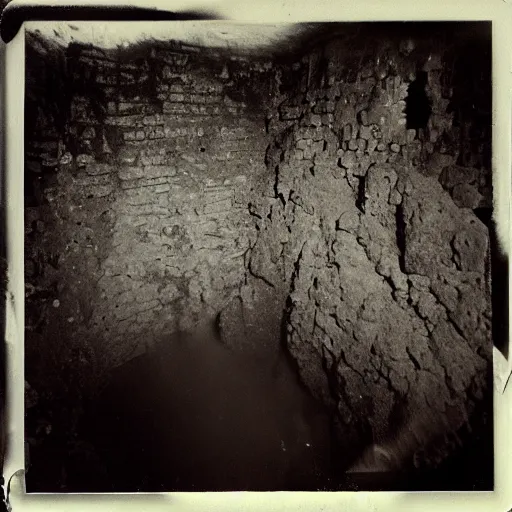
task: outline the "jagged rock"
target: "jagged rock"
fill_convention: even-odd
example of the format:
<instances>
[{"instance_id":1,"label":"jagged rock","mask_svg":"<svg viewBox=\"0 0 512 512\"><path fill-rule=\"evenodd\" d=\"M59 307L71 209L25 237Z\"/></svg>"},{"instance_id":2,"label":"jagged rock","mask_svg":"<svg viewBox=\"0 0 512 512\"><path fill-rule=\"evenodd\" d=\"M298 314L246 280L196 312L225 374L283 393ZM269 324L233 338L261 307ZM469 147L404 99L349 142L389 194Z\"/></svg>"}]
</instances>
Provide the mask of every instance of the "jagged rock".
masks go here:
<instances>
[{"instance_id":1,"label":"jagged rock","mask_svg":"<svg viewBox=\"0 0 512 512\"><path fill-rule=\"evenodd\" d=\"M452 197L455 203L461 208L466 208L473 209L477 208L481 204L483 200L483 196L479 193L478 189L475 184L473 186L467 183L464 183L455 185L452 191Z\"/></svg>"},{"instance_id":2,"label":"jagged rock","mask_svg":"<svg viewBox=\"0 0 512 512\"><path fill-rule=\"evenodd\" d=\"M476 169L468 167L463 167L455 165L444 167L439 177L439 181L445 189L452 190L456 185L463 184L468 184L475 183L478 179L480 172Z\"/></svg>"}]
</instances>

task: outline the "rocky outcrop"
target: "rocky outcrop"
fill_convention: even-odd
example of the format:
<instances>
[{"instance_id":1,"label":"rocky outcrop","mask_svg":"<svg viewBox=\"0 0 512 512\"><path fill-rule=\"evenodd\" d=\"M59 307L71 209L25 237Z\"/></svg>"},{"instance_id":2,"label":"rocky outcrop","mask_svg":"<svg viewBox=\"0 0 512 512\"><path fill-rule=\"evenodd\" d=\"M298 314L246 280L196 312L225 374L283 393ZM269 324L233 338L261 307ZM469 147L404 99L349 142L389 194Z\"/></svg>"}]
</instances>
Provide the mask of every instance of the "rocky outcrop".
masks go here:
<instances>
[{"instance_id":1,"label":"rocky outcrop","mask_svg":"<svg viewBox=\"0 0 512 512\"><path fill-rule=\"evenodd\" d=\"M284 316L287 346L298 364L302 379L313 393L337 413L341 443L348 450L364 442L389 443L400 428L417 424L414 440L403 441L402 462L417 452L416 465L427 464L428 452L434 439L464 427L485 387L490 366L491 330L490 293L488 268L489 240L487 227L469 210L481 204L478 182L481 170L453 165L459 153L446 151L445 141L453 139L453 130L439 81L443 55L430 55L423 68L428 77L432 115L422 130L408 129L405 107L414 73L407 57L400 56L401 67L390 76L383 61L398 62L398 51L391 44L373 59L374 67L364 68L356 80L345 79L341 67L329 60L331 68L318 83L297 86L284 101L288 109L281 109L281 126L276 122L276 140L267 153L267 166L276 178L271 185L275 198L259 200L257 240L249 256L252 273L276 290L287 290ZM311 56L302 60L303 72L314 76L315 62ZM292 123L290 112L297 105Z\"/></svg>"}]
</instances>

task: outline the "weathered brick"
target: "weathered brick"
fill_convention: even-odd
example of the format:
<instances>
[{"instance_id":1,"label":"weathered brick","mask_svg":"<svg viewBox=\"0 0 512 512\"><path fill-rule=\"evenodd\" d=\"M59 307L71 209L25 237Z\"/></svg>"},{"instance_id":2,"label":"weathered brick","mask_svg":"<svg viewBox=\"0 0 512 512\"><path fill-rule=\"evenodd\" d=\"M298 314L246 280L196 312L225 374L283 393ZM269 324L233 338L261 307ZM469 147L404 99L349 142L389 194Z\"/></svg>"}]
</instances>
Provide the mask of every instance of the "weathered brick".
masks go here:
<instances>
[{"instance_id":1,"label":"weathered brick","mask_svg":"<svg viewBox=\"0 0 512 512\"><path fill-rule=\"evenodd\" d=\"M299 119L302 113L302 108L299 106L284 106L280 108L280 115L282 120L292 120Z\"/></svg>"},{"instance_id":2,"label":"weathered brick","mask_svg":"<svg viewBox=\"0 0 512 512\"><path fill-rule=\"evenodd\" d=\"M91 164L87 165L86 170L87 174L92 176L97 175L102 175L111 173L113 169L111 165L100 163L94 163L96 164Z\"/></svg>"},{"instance_id":3,"label":"weathered brick","mask_svg":"<svg viewBox=\"0 0 512 512\"><path fill-rule=\"evenodd\" d=\"M161 206L151 201L151 194L147 188L143 188L144 203L138 204L120 204L117 208L118 213L135 216L150 216L155 215L160 216L168 216L170 212L169 208ZM126 194L131 191L128 190L124 192ZM137 190L137 192L141 189Z\"/></svg>"},{"instance_id":4,"label":"weathered brick","mask_svg":"<svg viewBox=\"0 0 512 512\"><path fill-rule=\"evenodd\" d=\"M130 180L142 178L152 178L171 177L176 175L177 171L175 167L162 165L147 165L143 167L130 167L122 168L119 172L119 178L122 180Z\"/></svg>"},{"instance_id":5,"label":"weathered brick","mask_svg":"<svg viewBox=\"0 0 512 512\"><path fill-rule=\"evenodd\" d=\"M179 137L184 137L188 135L189 134L189 130L185 127L175 127L177 128L166 127L164 130L165 136L170 138Z\"/></svg>"},{"instance_id":6,"label":"weathered brick","mask_svg":"<svg viewBox=\"0 0 512 512\"><path fill-rule=\"evenodd\" d=\"M94 162L94 158L92 155L86 154L81 154L76 157L76 162L79 167L83 167Z\"/></svg>"},{"instance_id":7,"label":"weathered brick","mask_svg":"<svg viewBox=\"0 0 512 512\"><path fill-rule=\"evenodd\" d=\"M88 187L85 192L86 197L90 197L97 198L105 197L109 195L113 192L114 188L112 184L107 184L105 185L100 185L96 186Z\"/></svg>"},{"instance_id":8,"label":"weathered brick","mask_svg":"<svg viewBox=\"0 0 512 512\"><path fill-rule=\"evenodd\" d=\"M118 111L120 114L124 114L141 113L143 109L143 104L137 103L120 102L118 105Z\"/></svg>"},{"instance_id":9,"label":"weathered brick","mask_svg":"<svg viewBox=\"0 0 512 512\"><path fill-rule=\"evenodd\" d=\"M152 139L160 139L165 137L165 132L163 127L157 127L153 129L152 128L146 129L146 134L147 138Z\"/></svg>"},{"instance_id":10,"label":"weathered brick","mask_svg":"<svg viewBox=\"0 0 512 512\"><path fill-rule=\"evenodd\" d=\"M173 93L182 93L186 91L186 87L184 85L180 84L172 84L168 86L169 91Z\"/></svg>"},{"instance_id":11,"label":"weathered brick","mask_svg":"<svg viewBox=\"0 0 512 512\"><path fill-rule=\"evenodd\" d=\"M105 124L113 126L128 127L138 127L142 126L142 119L141 115L131 115L129 116L125 116L107 117L105 120Z\"/></svg>"},{"instance_id":12,"label":"weathered brick","mask_svg":"<svg viewBox=\"0 0 512 512\"><path fill-rule=\"evenodd\" d=\"M163 112L165 113L174 114L178 113L179 114L185 114L190 112L189 107L189 105L187 105L180 103L164 102L163 105Z\"/></svg>"},{"instance_id":13,"label":"weathered brick","mask_svg":"<svg viewBox=\"0 0 512 512\"><path fill-rule=\"evenodd\" d=\"M308 145L306 139L299 139L301 140L297 141L296 148L301 150L305 150Z\"/></svg>"},{"instance_id":14,"label":"weathered brick","mask_svg":"<svg viewBox=\"0 0 512 512\"><path fill-rule=\"evenodd\" d=\"M154 178L159 177L171 177L177 175L177 170L174 166L156 165L144 166L145 177L150 177Z\"/></svg>"},{"instance_id":15,"label":"weathered brick","mask_svg":"<svg viewBox=\"0 0 512 512\"><path fill-rule=\"evenodd\" d=\"M166 161L166 157L165 153L163 154L145 154L141 153L140 160L140 164L145 166L152 165L164 165Z\"/></svg>"},{"instance_id":16,"label":"weathered brick","mask_svg":"<svg viewBox=\"0 0 512 512\"><path fill-rule=\"evenodd\" d=\"M133 74L125 72L121 72L119 76L119 83L125 85L125 84L129 84L130 85L135 83L135 78Z\"/></svg>"},{"instance_id":17,"label":"weathered brick","mask_svg":"<svg viewBox=\"0 0 512 512\"><path fill-rule=\"evenodd\" d=\"M312 159L314 154L311 146L306 146L306 147L303 151L303 157L305 160L309 160Z\"/></svg>"},{"instance_id":18,"label":"weathered brick","mask_svg":"<svg viewBox=\"0 0 512 512\"><path fill-rule=\"evenodd\" d=\"M109 174L88 175L84 173L80 173L80 175L76 178L74 180L75 185L86 187L90 186L99 185L103 185L111 183L111 178Z\"/></svg>"},{"instance_id":19,"label":"weathered brick","mask_svg":"<svg viewBox=\"0 0 512 512\"><path fill-rule=\"evenodd\" d=\"M124 140L127 141L141 141L145 139L145 135L144 131L140 130L139 131L135 131L125 132L123 135Z\"/></svg>"},{"instance_id":20,"label":"weathered brick","mask_svg":"<svg viewBox=\"0 0 512 512\"><path fill-rule=\"evenodd\" d=\"M206 103L205 96L201 94L191 94L188 99L191 103L195 103L202 104Z\"/></svg>"},{"instance_id":21,"label":"weathered brick","mask_svg":"<svg viewBox=\"0 0 512 512\"><path fill-rule=\"evenodd\" d=\"M140 178L144 177L144 168L142 167L124 167L119 170L119 178L122 180L131 180Z\"/></svg>"},{"instance_id":22,"label":"weathered brick","mask_svg":"<svg viewBox=\"0 0 512 512\"><path fill-rule=\"evenodd\" d=\"M164 123L164 120L162 116L158 114L157 114L149 116L145 116L142 121L144 125L150 126L154 126L159 125Z\"/></svg>"},{"instance_id":23,"label":"weathered brick","mask_svg":"<svg viewBox=\"0 0 512 512\"><path fill-rule=\"evenodd\" d=\"M134 189L152 186L167 184L167 178L163 177L161 178L145 178L130 180L125 180L121 181L121 188L125 190ZM166 190L170 190L168 186Z\"/></svg>"},{"instance_id":24,"label":"weathered brick","mask_svg":"<svg viewBox=\"0 0 512 512\"><path fill-rule=\"evenodd\" d=\"M169 101L172 102L184 102L185 100L185 95L181 93L173 93L169 94Z\"/></svg>"},{"instance_id":25,"label":"weathered brick","mask_svg":"<svg viewBox=\"0 0 512 512\"><path fill-rule=\"evenodd\" d=\"M229 198L230 199L226 199L207 204L205 205L203 210L205 214L208 214L222 212L230 210L232 205L231 199Z\"/></svg>"},{"instance_id":26,"label":"weathered brick","mask_svg":"<svg viewBox=\"0 0 512 512\"><path fill-rule=\"evenodd\" d=\"M202 93L218 94L223 93L224 87L221 83L201 82L197 81L192 84L192 86L195 92Z\"/></svg>"},{"instance_id":27,"label":"weathered brick","mask_svg":"<svg viewBox=\"0 0 512 512\"><path fill-rule=\"evenodd\" d=\"M144 179L128 181L123 181L121 184L121 188L127 191L136 189L137 190L144 189L146 196L146 203L151 197L151 203L155 203L154 194L160 194L165 193L170 191L170 186L166 178L157 178L155 179ZM159 202L157 206L162 206Z\"/></svg>"},{"instance_id":28,"label":"weathered brick","mask_svg":"<svg viewBox=\"0 0 512 512\"><path fill-rule=\"evenodd\" d=\"M324 145L325 141L321 140L320 141L316 141L311 144L311 149L314 154L316 154L320 153L324 151Z\"/></svg>"},{"instance_id":29,"label":"weathered brick","mask_svg":"<svg viewBox=\"0 0 512 512\"><path fill-rule=\"evenodd\" d=\"M371 127L362 125L364 126L360 126L359 134L360 138L367 140L373 138L373 132Z\"/></svg>"},{"instance_id":30,"label":"weathered brick","mask_svg":"<svg viewBox=\"0 0 512 512\"><path fill-rule=\"evenodd\" d=\"M377 148L378 142L377 140L372 138L373 139L368 140L367 146L367 150L370 154L372 152Z\"/></svg>"},{"instance_id":31,"label":"weathered brick","mask_svg":"<svg viewBox=\"0 0 512 512\"><path fill-rule=\"evenodd\" d=\"M247 137L248 133L246 129L242 128L234 128L222 127L220 131L221 137L224 140L234 140L243 139Z\"/></svg>"},{"instance_id":32,"label":"weathered brick","mask_svg":"<svg viewBox=\"0 0 512 512\"><path fill-rule=\"evenodd\" d=\"M132 147L124 146L119 149L118 158L119 162L123 164L134 164L137 158L139 153L139 149Z\"/></svg>"},{"instance_id":33,"label":"weathered brick","mask_svg":"<svg viewBox=\"0 0 512 512\"><path fill-rule=\"evenodd\" d=\"M204 105L191 104L189 108L190 113L195 114L205 115L209 113L209 112L208 108Z\"/></svg>"},{"instance_id":34,"label":"weathered brick","mask_svg":"<svg viewBox=\"0 0 512 512\"><path fill-rule=\"evenodd\" d=\"M350 124L348 124L343 127L343 136L342 136L344 141L349 141L352 137L352 125Z\"/></svg>"}]
</instances>

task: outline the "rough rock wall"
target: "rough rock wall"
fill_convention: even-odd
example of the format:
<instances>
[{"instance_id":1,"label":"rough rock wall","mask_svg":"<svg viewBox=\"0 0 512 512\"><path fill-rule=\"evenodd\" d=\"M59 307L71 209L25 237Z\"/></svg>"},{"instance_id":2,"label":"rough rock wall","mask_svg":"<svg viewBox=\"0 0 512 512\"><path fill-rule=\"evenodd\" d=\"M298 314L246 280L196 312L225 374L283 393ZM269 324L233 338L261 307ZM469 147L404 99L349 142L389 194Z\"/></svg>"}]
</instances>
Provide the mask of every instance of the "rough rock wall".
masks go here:
<instances>
[{"instance_id":1,"label":"rough rock wall","mask_svg":"<svg viewBox=\"0 0 512 512\"><path fill-rule=\"evenodd\" d=\"M250 215L247 208L249 194L259 175L267 172L262 157L267 146L264 112L270 63L239 56L227 56L177 44L139 47L138 53L106 50L72 45L66 49L44 49L44 41L33 40L29 46L38 52L29 54L27 112L27 153L26 266L29 336L35 337L34 347L53 330L62 339L63 351L76 340L83 359L96 368L117 364L144 350L161 336L191 327L202 319L214 318L245 277L244 257L249 247ZM43 254L40 248L46 248L52 254ZM44 306L31 309L30 303Z\"/></svg>"},{"instance_id":2,"label":"rough rock wall","mask_svg":"<svg viewBox=\"0 0 512 512\"><path fill-rule=\"evenodd\" d=\"M193 47L142 48L138 57L80 47L45 52L48 58L30 61L27 137L26 275L27 279L27 363L49 390L68 385L71 396L88 383L88 373L126 360L163 334L193 326L201 317L219 317L220 332L227 345L276 356L284 339L306 385L335 412L344 457L369 442L390 443L390 434L415 422L426 431L424 439L399 442L408 454L425 441L464 425L485 387L490 358L490 306L487 268L488 230L476 214L490 207L490 95L486 51L470 40L454 43L444 31L441 37L383 40L379 36L321 43L291 63L273 64L197 52ZM41 356L39 340L52 340L55 361Z\"/></svg>"},{"instance_id":3,"label":"rough rock wall","mask_svg":"<svg viewBox=\"0 0 512 512\"><path fill-rule=\"evenodd\" d=\"M347 455L366 441L393 445L393 436L412 428L412 438L403 435L393 447L404 450L396 456L400 463L414 451L465 426L486 385L491 359L491 319L488 271L489 230L471 210L490 205L490 163L481 147L491 126L479 127L479 118L454 101L466 84L451 73L452 49L445 39L434 49L431 37L427 46L413 39L382 42L347 55L343 44L331 42L281 70L283 77L295 76L277 100L279 116L269 120L275 140L266 153L270 173L267 198L262 198L254 209L259 236L250 254L251 269L286 308L284 319L287 346L297 362L303 380L314 393L336 411L341 443ZM414 92L425 78L423 100L431 107L420 124L412 116ZM476 106L490 119L490 93L489 89ZM455 51L463 59L484 57L461 44ZM418 458L418 465L437 455L432 452ZM469 74L466 83L480 83Z\"/></svg>"}]
</instances>

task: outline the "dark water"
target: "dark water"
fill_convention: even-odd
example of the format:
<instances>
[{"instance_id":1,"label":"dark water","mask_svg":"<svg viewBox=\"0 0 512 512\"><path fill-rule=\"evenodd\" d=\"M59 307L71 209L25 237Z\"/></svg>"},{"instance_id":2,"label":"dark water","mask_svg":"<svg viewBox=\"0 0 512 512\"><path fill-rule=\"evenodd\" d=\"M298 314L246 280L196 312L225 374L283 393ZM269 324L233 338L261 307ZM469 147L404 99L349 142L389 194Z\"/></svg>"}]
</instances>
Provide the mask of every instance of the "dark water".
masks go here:
<instances>
[{"instance_id":1,"label":"dark water","mask_svg":"<svg viewBox=\"0 0 512 512\"><path fill-rule=\"evenodd\" d=\"M346 451L335 445L329 416L301 384L294 368L282 354L270 359L258 359L232 351L221 344L210 331L190 335L173 336L163 340L152 352L134 359L115 370L106 388L86 411L78 433L79 447L75 453L54 431L37 451L33 451L32 463L27 475L27 491L32 492L134 492L187 491L372 490L376 491L491 490L493 482L492 420L492 401L484 400L475 415L482 419L448 460L432 471L418 471L410 465L396 472L357 474L344 474L349 464Z\"/></svg>"},{"instance_id":2,"label":"dark water","mask_svg":"<svg viewBox=\"0 0 512 512\"><path fill-rule=\"evenodd\" d=\"M104 463L105 473L90 491L134 492L139 491L316 490L325 484L330 465L330 435L328 415L301 386L293 369L281 357L275 362L264 360L260 361L229 350L209 334L202 333L167 340L151 353L135 359L117 369L90 417L87 427L90 437Z\"/></svg>"}]
</instances>

